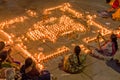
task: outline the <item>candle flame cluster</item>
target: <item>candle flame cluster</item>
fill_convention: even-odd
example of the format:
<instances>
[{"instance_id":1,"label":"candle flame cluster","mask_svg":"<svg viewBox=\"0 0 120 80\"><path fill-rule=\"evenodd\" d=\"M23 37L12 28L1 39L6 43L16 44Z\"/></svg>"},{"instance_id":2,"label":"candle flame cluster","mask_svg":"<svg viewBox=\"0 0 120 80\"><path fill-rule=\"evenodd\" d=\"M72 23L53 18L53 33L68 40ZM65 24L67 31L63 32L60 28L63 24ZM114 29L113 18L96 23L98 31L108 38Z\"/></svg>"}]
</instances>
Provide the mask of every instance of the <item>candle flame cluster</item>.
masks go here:
<instances>
[{"instance_id":1,"label":"candle flame cluster","mask_svg":"<svg viewBox=\"0 0 120 80\"><path fill-rule=\"evenodd\" d=\"M50 9L45 9L43 13L45 15L51 14L51 10L52 11L56 9L61 9L63 11L67 10L65 9L72 6L68 3L65 3L56 7L48 8ZM63 10L63 8L64 8L64 9Z\"/></svg>"},{"instance_id":2,"label":"candle flame cluster","mask_svg":"<svg viewBox=\"0 0 120 80\"><path fill-rule=\"evenodd\" d=\"M67 47L63 46L59 48L58 48L56 52L55 50L55 52L51 54L46 56L41 53L39 54L34 54L37 56L35 57L38 61L36 62L42 63L47 62L49 60L57 57L67 53L70 49Z\"/></svg>"},{"instance_id":3,"label":"candle flame cluster","mask_svg":"<svg viewBox=\"0 0 120 80\"><path fill-rule=\"evenodd\" d=\"M15 44L15 49L16 49L21 52L24 53L23 55L30 57L33 59L40 70L44 69L44 66L39 63L33 55L32 57L32 54L27 51L27 50L22 47L22 45L18 44L16 46Z\"/></svg>"},{"instance_id":4,"label":"candle flame cluster","mask_svg":"<svg viewBox=\"0 0 120 80\"><path fill-rule=\"evenodd\" d=\"M0 29L9 28L11 27L8 25L11 25L15 23L21 22L25 22L23 21L29 18L25 16L19 16L21 17L17 17L13 19L3 22L0 23Z\"/></svg>"},{"instance_id":5,"label":"candle flame cluster","mask_svg":"<svg viewBox=\"0 0 120 80\"><path fill-rule=\"evenodd\" d=\"M29 16L34 17L38 16L37 15L37 13L35 11L31 10L27 10L26 12Z\"/></svg>"},{"instance_id":6,"label":"candle flame cluster","mask_svg":"<svg viewBox=\"0 0 120 80\"><path fill-rule=\"evenodd\" d=\"M59 38L57 37L62 36L73 33L78 31L79 32L85 32L86 30L85 26L80 23L76 22L72 19L69 17L65 15L62 15L62 16L58 18L56 17L52 17L45 20L39 21L32 26L24 36L19 37L13 41L13 36L15 39L15 36L13 34L9 35L5 32L2 30L0 30L0 37L1 35L3 39L5 38L7 44L15 44L15 49L23 53L27 56L32 58L36 63L41 70L42 68L43 70L44 66L40 64L46 62L49 60L53 58L57 57L66 53L71 50L68 49L70 48L64 46L57 49L57 51L51 54L46 56L42 53L36 54L34 56L30 53L27 51L26 46L23 45L22 39L25 39L27 42L29 37L31 39L34 41L39 40L43 40L48 39L53 42L54 42ZM112 31L112 30L109 30L100 24L94 21L93 18L97 17L95 16L89 16L91 15L84 16L83 14L72 9L71 10L71 5L68 3L64 3L64 4L59 6L47 9L44 9L46 10L42 13L46 15L51 14L51 10L52 11L56 9L60 9L63 12L67 11L68 12L74 16L83 20L89 19L87 21L88 26L89 25L93 25L99 28L100 30L96 31L99 32L104 36L111 33ZM20 22L24 22L24 21L29 18L25 16L22 16L3 22L0 23L0 29L9 28L10 28L9 25ZM36 17L38 15L35 11L29 10L26 11L26 12L29 16L34 17ZM88 37L83 39L84 42L88 43L95 40L97 38L95 37L91 37L93 38ZM89 53L91 51L88 48L81 44L82 45L79 45L81 48L85 53ZM116 30L114 31L113 32L116 34L120 34L120 30ZM20 42L18 43L16 45L16 42ZM27 34L27 38L25 37ZM87 17L86 18L86 19L83 18Z\"/></svg>"},{"instance_id":7,"label":"candle flame cluster","mask_svg":"<svg viewBox=\"0 0 120 80\"><path fill-rule=\"evenodd\" d=\"M117 35L120 34L120 30L115 30L111 31L113 30L106 30L108 29L105 30L104 28L99 32L103 35L101 36L105 36L113 33ZM97 39L97 37L89 38L91 37L87 37L82 40L87 43L88 43L93 41ZM104 40L100 39L101 42Z\"/></svg>"},{"instance_id":8,"label":"candle flame cluster","mask_svg":"<svg viewBox=\"0 0 120 80\"><path fill-rule=\"evenodd\" d=\"M76 22L76 23L71 19L68 17L64 15L62 15L59 19L59 21L57 25L56 23L52 25L45 25L47 24L54 23L52 22L57 21L57 18L53 17L49 19L41 21L36 24L34 24L34 29L29 29L28 33L27 31L27 36L31 39L33 40L48 39L53 42L55 42L59 36L63 36L67 34L74 33L72 32L79 31L84 32L86 31L85 26L81 24ZM78 18L82 18L82 14L79 13L74 10L73 11L70 7L72 6L68 3L63 3L65 4L55 7L54 7L47 9L44 10L43 14L48 15L52 11L56 9L60 9L62 11L67 11L72 14Z\"/></svg>"},{"instance_id":9,"label":"candle flame cluster","mask_svg":"<svg viewBox=\"0 0 120 80\"><path fill-rule=\"evenodd\" d=\"M0 38L4 40L6 44L13 44L12 37L2 30L0 30Z\"/></svg>"},{"instance_id":10,"label":"candle flame cluster","mask_svg":"<svg viewBox=\"0 0 120 80\"><path fill-rule=\"evenodd\" d=\"M98 28L100 29L97 31L96 30L97 34L99 31L103 37L104 36L112 33L112 30L108 30L108 29L104 27L106 26L103 26L100 24L94 21L92 16L89 15L87 16L88 20L88 25L93 25ZM90 38L91 37L87 37L82 40L87 43L88 43L92 41L96 40L96 37Z\"/></svg>"},{"instance_id":11,"label":"candle flame cluster","mask_svg":"<svg viewBox=\"0 0 120 80\"><path fill-rule=\"evenodd\" d=\"M76 17L78 18L82 18L83 20L83 14L72 9L71 10L71 5L69 3L65 3L62 5L60 5L56 7L48 8L50 9L45 9L43 13L45 15L51 14L51 10L52 11L56 9L59 9L64 12L66 11L72 14Z\"/></svg>"},{"instance_id":12,"label":"candle flame cluster","mask_svg":"<svg viewBox=\"0 0 120 80\"><path fill-rule=\"evenodd\" d=\"M88 48L81 44L82 45L79 45L81 49L81 50L85 52L85 54L89 54L90 50Z\"/></svg>"},{"instance_id":13,"label":"candle flame cluster","mask_svg":"<svg viewBox=\"0 0 120 80\"><path fill-rule=\"evenodd\" d=\"M31 30L27 32L27 36L33 40L48 39L53 42L55 42L59 36L61 36L72 33L75 31L85 32L84 31L86 30L84 26L84 25L81 24L73 21L73 20L68 17L64 15L59 18L59 22L57 23L52 24L54 25L45 25L46 22L50 22L56 20L56 18L52 18L48 19L51 21L46 20L48 21L41 21L36 24L34 24L34 29L29 29Z\"/></svg>"}]
</instances>

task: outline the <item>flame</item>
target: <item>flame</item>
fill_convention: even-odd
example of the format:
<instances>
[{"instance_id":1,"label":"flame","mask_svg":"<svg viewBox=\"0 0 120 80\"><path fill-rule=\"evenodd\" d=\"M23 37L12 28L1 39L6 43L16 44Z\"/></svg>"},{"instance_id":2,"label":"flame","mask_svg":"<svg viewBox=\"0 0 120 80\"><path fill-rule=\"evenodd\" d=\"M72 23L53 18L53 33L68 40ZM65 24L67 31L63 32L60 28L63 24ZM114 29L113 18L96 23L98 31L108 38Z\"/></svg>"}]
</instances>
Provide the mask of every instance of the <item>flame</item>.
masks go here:
<instances>
[{"instance_id":1,"label":"flame","mask_svg":"<svg viewBox=\"0 0 120 80\"><path fill-rule=\"evenodd\" d=\"M37 15L37 13L36 12L31 10L27 10L26 12L29 16L34 17L38 16Z\"/></svg>"},{"instance_id":2,"label":"flame","mask_svg":"<svg viewBox=\"0 0 120 80\"><path fill-rule=\"evenodd\" d=\"M88 54L92 51L90 50L82 44L80 45L79 45L81 49L81 50L85 52L85 54Z\"/></svg>"},{"instance_id":3,"label":"flame","mask_svg":"<svg viewBox=\"0 0 120 80\"><path fill-rule=\"evenodd\" d=\"M49 60L58 56L62 55L70 50L68 47L62 46L62 47L57 49L57 51L49 55L44 57L44 55L40 60L39 58L38 56L39 61L37 62L43 63L41 62L45 62Z\"/></svg>"},{"instance_id":4,"label":"flame","mask_svg":"<svg viewBox=\"0 0 120 80\"><path fill-rule=\"evenodd\" d=\"M37 40L43 40L44 43L45 41L45 39L49 39L51 41L55 42L58 38L59 36L63 36L67 34L72 34L77 31L81 32L85 32L86 31L85 26L80 23L78 23L73 20L69 17L65 15L62 15L60 18L52 17L45 20L40 21L35 24L32 27L34 28L30 28L26 34L27 36L28 37L34 41ZM61 47L57 49L57 51L47 56L46 56L42 53L37 54L37 53L33 56L32 54L27 51L26 46L23 45L22 39L26 39L24 40L28 41L28 38L25 37L25 35L17 38L16 41L21 42L17 44L16 45L12 38L15 37L13 34L9 35L5 32L2 30L0 30L0 36L2 36L4 40L5 38L6 43L13 44L15 44L15 49L16 49L21 52L25 54L22 54L28 57L31 57L36 63L39 68L41 69L45 68L43 67L45 66L40 63L45 62L51 59L64 54L65 52L69 51L69 48L64 46ZM87 22L88 25L93 25L99 28L100 30L96 32L102 32L100 33L104 36L111 33L112 31L104 27L107 27L102 25L98 23L93 20L96 16L97 15L92 16L88 15L86 16L83 14L74 10L75 9L71 9L71 5L68 3L64 3L63 5L59 5L59 6L43 10L45 11L42 13L46 15L51 14L51 11L58 9L62 11L63 12L67 11L75 17L79 19L79 18ZM0 23L1 29L7 28L11 28L9 26L15 23L21 22L25 22L24 21L29 18L25 16L20 16L13 19L3 22ZM26 11L26 12L29 16L34 17L36 17L38 15L35 11L29 10ZM82 40L87 43L95 40L96 38L97 37L89 38L91 37L87 37ZM89 53L91 51L84 45L79 45L81 48L85 53ZM57 23L52 24L54 25L47 25L45 24L56 22L54 21L60 21ZM116 30L112 32L114 32L116 34L120 34L120 30ZM87 19L84 19L85 18Z\"/></svg>"},{"instance_id":5,"label":"flame","mask_svg":"<svg viewBox=\"0 0 120 80\"><path fill-rule=\"evenodd\" d=\"M68 17L64 15L62 16L61 16L59 21L58 24L56 22L54 25L46 26L43 25L44 23L49 22L56 20L56 18L50 18L49 20L45 20L45 22L41 21L36 24L34 24L34 29L30 29L27 33L27 35L30 39L35 40L45 39L49 39L51 41L55 42L59 36L63 36L67 34L73 33L75 31L79 31L84 32L86 30L84 26L83 25L79 23L75 23L73 20Z\"/></svg>"},{"instance_id":6,"label":"flame","mask_svg":"<svg viewBox=\"0 0 120 80\"><path fill-rule=\"evenodd\" d=\"M21 17L17 17L13 19L3 22L0 23L1 28L0 26L1 29L6 28L10 28L8 26L13 24L16 23L21 22L25 22L23 21L29 18L25 16L19 16Z\"/></svg>"}]
</instances>

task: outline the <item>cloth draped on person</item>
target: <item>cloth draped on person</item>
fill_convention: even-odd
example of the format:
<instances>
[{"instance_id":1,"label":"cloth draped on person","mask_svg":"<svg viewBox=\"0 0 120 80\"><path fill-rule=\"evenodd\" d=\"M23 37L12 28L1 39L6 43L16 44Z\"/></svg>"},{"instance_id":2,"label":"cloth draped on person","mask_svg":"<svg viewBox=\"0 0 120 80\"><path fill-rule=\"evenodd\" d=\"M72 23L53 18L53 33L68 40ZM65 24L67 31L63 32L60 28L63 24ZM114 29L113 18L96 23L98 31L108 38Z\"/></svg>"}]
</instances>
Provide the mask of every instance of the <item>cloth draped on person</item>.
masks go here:
<instances>
[{"instance_id":1,"label":"cloth draped on person","mask_svg":"<svg viewBox=\"0 0 120 80\"><path fill-rule=\"evenodd\" d=\"M20 70L20 71L22 75L22 80L29 80L30 79L34 80L38 80L40 74L38 70L34 67L35 68L30 67L26 69L25 66L26 65L23 65Z\"/></svg>"},{"instance_id":2,"label":"cloth draped on person","mask_svg":"<svg viewBox=\"0 0 120 80\"><path fill-rule=\"evenodd\" d=\"M85 54L81 54L79 57L80 61L81 64L79 66L77 56L74 54L70 54L66 56L65 57L63 63L63 70L69 73L79 73L81 70L82 72L83 66L84 68L83 64L86 58L86 55Z\"/></svg>"},{"instance_id":3,"label":"cloth draped on person","mask_svg":"<svg viewBox=\"0 0 120 80\"><path fill-rule=\"evenodd\" d=\"M4 61L1 65L2 68L6 67L7 68L12 68L13 67L19 70L20 67L18 67L20 66L15 63L5 62Z\"/></svg>"},{"instance_id":4,"label":"cloth draped on person","mask_svg":"<svg viewBox=\"0 0 120 80\"><path fill-rule=\"evenodd\" d=\"M0 69L0 79L10 80L14 80L15 78L15 69L13 68L4 68Z\"/></svg>"},{"instance_id":5,"label":"cloth draped on person","mask_svg":"<svg viewBox=\"0 0 120 80\"><path fill-rule=\"evenodd\" d=\"M115 44L113 42L109 41L103 45L100 50L98 50L100 53L106 56L113 56L116 52L115 48Z\"/></svg>"},{"instance_id":6,"label":"cloth draped on person","mask_svg":"<svg viewBox=\"0 0 120 80\"><path fill-rule=\"evenodd\" d=\"M20 72L22 75L22 79L20 80L50 80L50 72L47 70L41 70L41 71L36 68L35 65L31 65L30 67L26 68L25 65L23 65L20 70Z\"/></svg>"},{"instance_id":7,"label":"cloth draped on person","mask_svg":"<svg viewBox=\"0 0 120 80\"><path fill-rule=\"evenodd\" d=\"M108 59L115 55L116 51L115 48L115 44L113 42L110 41L106 42L102 47L101 45L101 49L96 48L92 51L92 55L95 57L99 58L100 59Z\"/></svg>"}]
</instances>

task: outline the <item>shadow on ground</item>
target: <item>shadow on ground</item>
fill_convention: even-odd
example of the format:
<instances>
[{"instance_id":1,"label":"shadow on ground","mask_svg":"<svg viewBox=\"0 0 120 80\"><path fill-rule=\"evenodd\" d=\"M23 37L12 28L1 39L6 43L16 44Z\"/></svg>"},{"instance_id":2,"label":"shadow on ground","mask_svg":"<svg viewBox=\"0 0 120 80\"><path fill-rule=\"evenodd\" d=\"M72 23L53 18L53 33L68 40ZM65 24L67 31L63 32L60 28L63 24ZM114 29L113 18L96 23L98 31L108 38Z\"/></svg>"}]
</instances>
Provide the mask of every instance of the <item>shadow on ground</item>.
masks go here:
<instances>
[{"instance_id":1,"label":"shadow on ground","mask_svg":"<svg viewBox=\"0 0 120 80\"><path fill-rule=\"evenodd\" d=\"M115 59L112 59L108 61L107 60L106 64L109 68L110 67L119 73L120 73L120 62L119 61Z\"/></svg>"}]
</instances>

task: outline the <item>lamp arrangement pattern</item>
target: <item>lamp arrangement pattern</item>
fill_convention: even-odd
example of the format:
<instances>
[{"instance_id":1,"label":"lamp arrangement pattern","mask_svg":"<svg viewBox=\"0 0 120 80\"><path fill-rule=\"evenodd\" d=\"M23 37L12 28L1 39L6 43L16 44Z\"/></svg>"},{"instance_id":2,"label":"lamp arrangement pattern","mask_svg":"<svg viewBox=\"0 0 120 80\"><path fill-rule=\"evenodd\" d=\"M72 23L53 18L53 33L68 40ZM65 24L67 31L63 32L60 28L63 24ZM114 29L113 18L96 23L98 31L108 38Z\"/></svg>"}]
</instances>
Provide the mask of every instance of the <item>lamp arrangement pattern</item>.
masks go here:
<instances>
[{"instance_id":1,"label":"lamp arrangement pattern","mask_svg":"<svg viewBox=\"0 0 120 80\"><path fill-rule=\"evenodd\" d=\"M70 17L64 14L62 16L58 17L51 17L37 22L31 26L30 27L25 34L24 33L21 37L17 37L17 39L15 34L9 34L3 30L6 28L9 29L9 27L10 29L12 24L17 23L24 22L24 21L29 19L29 17L37 17L38 15L39 14L34 11L30 10L26 10L27 16L20 16L10 20L5 21L0 23L0 37L1 35L3 40L4 39L5 40L7 44L12 44L16 50L24 54L25 55L30 57L36 62L40 69L43 69L44 67L44 65L41 65L41 64L46 62L51 59L55 58L64 54L70 51L70 49L68 47L64 46L58 48L55 52L51 53L48 55L47 56L42 53L33 55L28 51L26 46L23 43L23 41L29 42L27 41L31 40L35 41L38 40L43 40L44 43L46 39L47 39L54 43L55 43L60 36L64 36L68 34L76 34L76 32L83 33L87 31L86 26L85 26L79 22L76 21ZM81 13L74 10L69 3L65 3L62 5L60 5L56 7L54 7L47 9L44 10L43 13L45 16L48 15L52 14L52 10L53 11L56 9L58 9L64 13L64 12L68 12L68 13L72 14L72 17L77 17L75 18L80 19L84 21L90 26L92 25L100 29L95 32L96 33L100 32L103 36L105 36L111 33L120 34L120 30L110 30L105 27L107 26L104 26L101 24L95 21L95 19L96 15L90 16L92 15L85 15ZM83 42L88 43L95 40L97 38L95 37L87 37L83 39L82 38ZM82 51L84 51L86 54L89 53L89 49L83 44L78 45L81 47Z\"/></svg>"}]
</instances>

